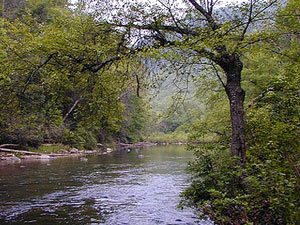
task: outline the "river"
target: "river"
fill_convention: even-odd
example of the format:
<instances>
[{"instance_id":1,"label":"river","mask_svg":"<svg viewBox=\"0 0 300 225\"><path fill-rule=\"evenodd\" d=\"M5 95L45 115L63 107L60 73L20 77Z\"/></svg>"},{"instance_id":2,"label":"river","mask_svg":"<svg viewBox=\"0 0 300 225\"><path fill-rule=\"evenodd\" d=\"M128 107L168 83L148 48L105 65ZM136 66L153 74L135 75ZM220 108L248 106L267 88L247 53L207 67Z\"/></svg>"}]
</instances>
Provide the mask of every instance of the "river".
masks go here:
<instances>
[{"instance_id":1,"label":"river","mask_svg":"<svg viewBox=\"0 0 300 225\"><path fill-rule=\"evenodd\" d=\"M115 151L110 154L104 155L89 156L87 160L76 158L61 158L45 161L31 161L8 165L0 165L0 224L97 224L120 225L151 225L155 224L170 225L182 225L209 224L209 222L197 221L191 209L181 210L177 208L180 192L188 185L187 180L188 176L184 171L188 161L193 159L192 153L184 150L184 146L156 146L147 148Z\"/></svg>"}]
</instances>

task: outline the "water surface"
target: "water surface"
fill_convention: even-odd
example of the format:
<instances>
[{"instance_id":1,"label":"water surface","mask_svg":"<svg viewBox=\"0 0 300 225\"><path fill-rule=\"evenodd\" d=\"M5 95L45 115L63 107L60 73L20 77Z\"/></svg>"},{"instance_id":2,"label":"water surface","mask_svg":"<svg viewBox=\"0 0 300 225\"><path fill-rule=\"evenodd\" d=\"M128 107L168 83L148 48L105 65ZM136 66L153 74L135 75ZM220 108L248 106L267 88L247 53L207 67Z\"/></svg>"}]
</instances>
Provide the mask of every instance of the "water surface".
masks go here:
<instances>
[{"instance_id":1,"label":"water surface","mask_svg":"<svg viewBox=\"0 0 300 225\"><path fill-rule=\"evenodd\" d=\"M180 225L207 224L204 222L197 222L192 211L188 209L183 211L177 208L180 192L188 185L186 181L187 177L184 171L188 161L192 159L192 153L185 151L183 146L157 146L148 148L117 151L108 155L90 156L87 161L77 158L63 158L47 161L24 162L11 165L0 165L0 224L86 224L133 225L172 224Z\"/></svg>"}]
</instances>

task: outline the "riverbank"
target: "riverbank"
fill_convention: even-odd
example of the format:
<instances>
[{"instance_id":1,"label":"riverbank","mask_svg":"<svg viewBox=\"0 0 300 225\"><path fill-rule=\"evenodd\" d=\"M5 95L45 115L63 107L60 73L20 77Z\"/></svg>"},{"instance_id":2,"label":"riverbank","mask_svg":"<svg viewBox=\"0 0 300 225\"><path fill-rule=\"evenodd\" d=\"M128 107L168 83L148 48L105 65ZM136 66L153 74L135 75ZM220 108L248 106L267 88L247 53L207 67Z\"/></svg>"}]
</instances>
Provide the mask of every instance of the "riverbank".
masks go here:
<instances>
[{"instance_id":1,"label":"riverbank","mask_svg":"<svg viewBox=\"0 0 300 225\"><path fill-rule=\"evenodd\" d=\"M5 150L8 152L1 152L0 155L0 163L5 161L5 164L9 163L13 163L20 162L28 160L48 160L60 157L85 157L83 156L94 154L92 155L101 154L105 154L109 153L109 149L107 150L80 150L73 148L69 150L71 151L62 151L58 153L54 152L47 153L41 152L21 151L16 150L15 153L9 151L13 151L10 149L3 149L2 147L1 151Z\"/></svg>"},{"instance_id":2,"label":"riverbank","mask_svg":"<svg viewBox=\"0 0 300 225\"><path fill-rule=\"evenodd\" d=\"M71 148L70 146L58 144L45 144L41 145L38 149L23 150L15 149L19 145L10 144L6 144L0 145L0 163L5 161L5 164L9 163L13 163L20 162L26 160L48 160L53 159L59 157L82 157L82 161L86 155L102 155L111 153L115 150L119 150L131 148L148 147L157 145L157 143L140 142L138 143L130 144L120 143L116 143L113 147L109 147L99 143L97 146L100 148L93 150L80 150L75 148Z\"/></svg>"}]
</instances>

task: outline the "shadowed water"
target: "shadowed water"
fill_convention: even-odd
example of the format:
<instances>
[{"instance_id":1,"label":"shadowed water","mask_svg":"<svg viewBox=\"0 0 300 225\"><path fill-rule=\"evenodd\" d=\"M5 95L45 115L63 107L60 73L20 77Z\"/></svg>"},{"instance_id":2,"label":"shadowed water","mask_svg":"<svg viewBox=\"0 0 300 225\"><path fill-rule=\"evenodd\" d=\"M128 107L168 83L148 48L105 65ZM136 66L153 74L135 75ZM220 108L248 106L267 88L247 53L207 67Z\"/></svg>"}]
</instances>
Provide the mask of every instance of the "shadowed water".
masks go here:
<instances>
[{"instance_id":1,"label":"shadowed water","mask_svg":"<svg viewBox=\"0 0 300 225\"><path fill-rule=\"evenodd\" d=\"M47 161L24 162L11 165L0 165L0 224L87 224L136 225L169 224L180 225L207 224L204 222L197 222L192 211L188 209L183 211L177 208L180 192L188 185L186 181L187 177L184 171L188 161L192 159L192 153L185 151L183 146L158 146L149 148L117 151L112 154L88 157L88 161L84 161L79 158L63 158Z\"/></svg>"}]
</instances>

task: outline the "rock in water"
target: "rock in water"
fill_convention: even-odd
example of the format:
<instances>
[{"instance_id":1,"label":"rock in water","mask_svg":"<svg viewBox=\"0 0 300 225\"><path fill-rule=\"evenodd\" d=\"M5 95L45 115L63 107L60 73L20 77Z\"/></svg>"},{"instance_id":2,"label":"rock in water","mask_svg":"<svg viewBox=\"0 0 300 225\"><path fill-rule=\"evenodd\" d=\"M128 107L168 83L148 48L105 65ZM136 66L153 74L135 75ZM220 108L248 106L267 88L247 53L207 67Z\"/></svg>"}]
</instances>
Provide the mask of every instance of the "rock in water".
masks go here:
<instances>
[{"instance_id":1,"label":"rock in water","mask_svg":"<svg viewBox=\"0 0 300 225\"><path fill-rule=\"evenodd\" d=\"M88 160L89 159L83 157L79 159L81 160L79 161L87 162Z\"/></svg>"}]
</instances>

